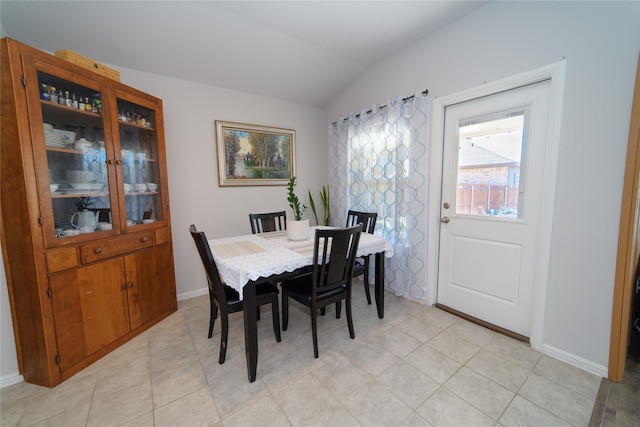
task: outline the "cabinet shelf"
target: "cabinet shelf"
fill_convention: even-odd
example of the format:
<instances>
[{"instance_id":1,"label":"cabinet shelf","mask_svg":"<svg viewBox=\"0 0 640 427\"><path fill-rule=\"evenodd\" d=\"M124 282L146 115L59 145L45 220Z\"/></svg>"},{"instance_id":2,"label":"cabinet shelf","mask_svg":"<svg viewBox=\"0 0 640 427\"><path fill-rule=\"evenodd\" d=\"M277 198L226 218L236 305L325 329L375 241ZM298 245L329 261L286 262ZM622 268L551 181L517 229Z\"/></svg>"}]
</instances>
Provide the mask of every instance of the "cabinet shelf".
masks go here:
<instances>
[{"instance_id":1,"label":"cabinet shelf","mask_svg":"<svg viewBox=\"0 0 640 427\"><path fill-rule=\"evenodd\" d=\"M42 108L44 121L67 125L80 126L85 126L102 127L102 115L95 113L81 110L44 100L40 100Z\"/></svg>"},{"instance_id":2,"label":"cabinet shelf","mask_svg":"<svg viewBox=\"0 0 640 427\"><path fill-rule=\"evenodd\" d=\"M150 195L156 195L161 193L158 191L144 191L142 192L125 192L125 196L131 196Z\"/></svg>"},{"instance_id":3,"label":"cabinet shelf","mask_svg":"<svg viewBox=\"0 0 640 427\"><path fill-rule=\"evenodd\" d=\"M107 197L109 196L108 192L102 191L98 192L94 192L78 190L59 190L52 194L52 198L56 199L69 198L92 197Z\"/></svg>"},{"instance_id":4,"label":"cabinet shelf","mask_svg":"<svg viewBox=\"0 0 640 427\"><path fill-rule=\"evenodd\" d=\"M155 132L155 128L153 127L149 127L119 120L118 121L119 125L125 128L130 127L128 128L133 128L147 131L151 132Z\"/></svg>"}]
</instances>

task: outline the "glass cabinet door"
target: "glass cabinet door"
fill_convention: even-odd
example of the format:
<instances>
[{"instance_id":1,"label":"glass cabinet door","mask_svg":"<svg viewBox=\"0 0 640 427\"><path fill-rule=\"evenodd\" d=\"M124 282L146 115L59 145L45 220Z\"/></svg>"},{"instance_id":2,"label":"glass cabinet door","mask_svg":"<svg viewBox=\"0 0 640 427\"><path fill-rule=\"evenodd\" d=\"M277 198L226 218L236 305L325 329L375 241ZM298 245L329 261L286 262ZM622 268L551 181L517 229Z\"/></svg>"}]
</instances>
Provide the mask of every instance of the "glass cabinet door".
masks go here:
<instances>
[{"instance_id":1,"label":"glass cabinet door","mask_svg":"<svg viewBox=\"0 0 640 427\"><path fill-rule=\"evenodd\" d=\"M50 193L51 212L43 212L43 224L46 228L47 241L52 244L78 236L102 232L114 233L111 214L112 201L109 190L110 180L116 177L107 167L107 154L105 146L105 128L102 111L102 93L95 83L71 76L63 72L57 73L56 69L36 66L40 107L42 115L42 124L32 124L33 142L40 147L40 135L43 135L46 158L46 170L42 157L37 163L41 199L46 207Z\"/></svg>"},{"instance_id":2,"label":"glass cabinet door","mask_svg":"<svg viewBox=\"0 0 640 427\"><path fill-rule=\"evenodd\" d=\"M127 227L135 227L163 221L162 196L162 182L164 178L161 173L159 160L162 154L159 148L158 122L160 113L156 105L147 103L141 99L125 99L123 94L117 94L116 99L118 122L119 147L121 159L121 187L124 195Z\"/></svg>"}]
</instances>

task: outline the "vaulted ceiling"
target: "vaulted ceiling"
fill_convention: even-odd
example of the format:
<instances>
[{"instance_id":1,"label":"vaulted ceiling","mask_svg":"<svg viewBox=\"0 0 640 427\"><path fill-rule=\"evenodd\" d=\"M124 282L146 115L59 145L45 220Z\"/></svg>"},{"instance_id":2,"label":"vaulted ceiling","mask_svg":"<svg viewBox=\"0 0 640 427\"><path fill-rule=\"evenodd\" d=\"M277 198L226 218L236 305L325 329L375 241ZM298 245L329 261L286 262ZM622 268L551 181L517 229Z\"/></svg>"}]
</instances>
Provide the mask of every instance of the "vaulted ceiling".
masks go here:
<instances>
[{"instance_id":1,"label":"vaulted ceiling","mask_svg":"<svg viewBox=\"0 0 640 427\"><path fill-rule=\"evenodd\" d=\"M290 101L322 107L368 67L421 39L487 3L483 1L84 1L9 1L1 0L0 13L3 35L50 52L60 49L69 49L103 63Z\"/></svg>"}]
</instances>

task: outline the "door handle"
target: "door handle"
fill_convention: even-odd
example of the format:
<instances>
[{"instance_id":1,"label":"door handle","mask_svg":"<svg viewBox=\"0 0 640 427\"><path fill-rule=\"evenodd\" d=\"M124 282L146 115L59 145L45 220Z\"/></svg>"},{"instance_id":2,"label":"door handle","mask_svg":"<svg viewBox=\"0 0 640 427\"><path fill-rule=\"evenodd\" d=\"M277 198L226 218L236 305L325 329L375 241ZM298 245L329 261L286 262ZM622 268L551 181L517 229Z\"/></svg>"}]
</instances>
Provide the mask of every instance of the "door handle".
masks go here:
<instances>
[{"instance_id":1,"label":"door handle","mask_svg":"<svg viewBox=\"0 0 640 427\"><path fill-rule=\"evenodd\" d=\"M442 217L441 220L441 222L447 224L445 223L449 223L450 219L451 218L444 216L446 217Z\"/></svg>"}]
</instances>

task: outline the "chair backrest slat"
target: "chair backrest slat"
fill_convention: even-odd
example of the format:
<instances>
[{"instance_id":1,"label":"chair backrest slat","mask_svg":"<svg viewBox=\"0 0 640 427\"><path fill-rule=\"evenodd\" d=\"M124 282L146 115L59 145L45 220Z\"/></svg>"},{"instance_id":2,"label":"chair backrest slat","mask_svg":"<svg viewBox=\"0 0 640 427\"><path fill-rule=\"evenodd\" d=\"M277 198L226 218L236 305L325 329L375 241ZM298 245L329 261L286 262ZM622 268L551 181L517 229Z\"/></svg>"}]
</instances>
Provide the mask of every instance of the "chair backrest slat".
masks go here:
<instances>
[{"instance_id":1,"label":"chair backrest slat","mask_svg":"<svg viewBox=\"0 0 640 427\"><path fill-rule=\"evenodd\" d=\"M313 292L332 290L345 284L350 285L352 273L358 247L360 235L362 228L362 224L358 224L352 227L339 229L319 229L315 231L314 252L314 259L318 261L314 263L313 272L314 283L313 288Z\"/></svg>"},{"instance_id":2,"label":"chair backrest slat","mask_svg":"<svg viewBox=\"0 0 640 427\"><path fill-rule=\"evenodd\" d=\"M214 296L221 304L226 305L227 301L226 294L224 291L224 284L218 270L209 245L205 233L197 231L195 225L191 225L189 230L196 246L205 270L210 291L214 294Z\"/></svg>"},{"instance_id":3,"label":"chair backrest slat","mask_svg":"<svg viewBox=\"0 0 640 427\"><path fill-rule=\"evenodd\" d=\"M373 234L374 232L377 219L377 212L361 212L352 210L348 210L347 221L346 227L351 227L359 223L363 224L362 232Z\"/></svg>"},{"instance_id":4,"label":"chair backrest slat","mask_svg":"<svg viewBox=\"0 0 640 427\"><path fill-rule=\"evenodd\" d=\"M252 232L254 234L260 234L258 233L286 230L286 211L278 211L280 212L249 214Z\"/></svg>"}]
</instances>

